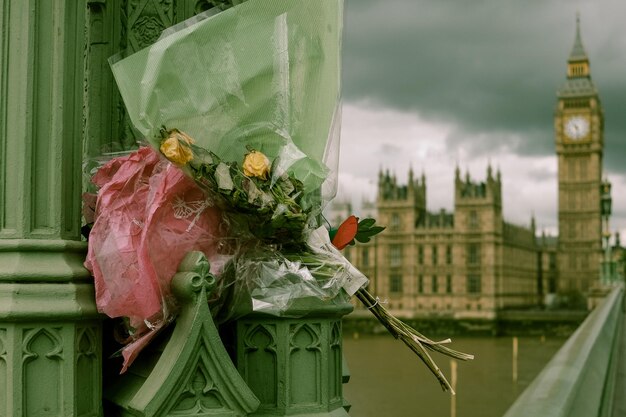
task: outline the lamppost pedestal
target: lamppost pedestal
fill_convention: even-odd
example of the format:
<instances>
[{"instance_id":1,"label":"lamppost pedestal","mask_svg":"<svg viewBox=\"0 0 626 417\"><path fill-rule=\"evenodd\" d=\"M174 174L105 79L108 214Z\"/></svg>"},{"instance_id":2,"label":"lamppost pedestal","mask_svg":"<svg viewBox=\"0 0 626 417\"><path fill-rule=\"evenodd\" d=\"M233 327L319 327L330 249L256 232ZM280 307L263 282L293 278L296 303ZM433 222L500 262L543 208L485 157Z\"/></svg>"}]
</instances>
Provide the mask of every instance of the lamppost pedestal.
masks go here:
<instances>
[{"instance_id":1,"label":"lamppost pedestal","mask_svg":"<svg viewBox=\"0 0 626 417\"><path fill-rule=\"evenodd\" d=\"M249 415L256 417L295 416L302 417L333 417L348 416L344 406L342 391L342 341L341 318L353 310L350 302L334 300L326 301L315 298L307 298L296 301L284 315L299 318L277 317L255 312L237 320L235 324L235 363L244 380L261 402L258 411Z\"/></svg>"}]
</instances>

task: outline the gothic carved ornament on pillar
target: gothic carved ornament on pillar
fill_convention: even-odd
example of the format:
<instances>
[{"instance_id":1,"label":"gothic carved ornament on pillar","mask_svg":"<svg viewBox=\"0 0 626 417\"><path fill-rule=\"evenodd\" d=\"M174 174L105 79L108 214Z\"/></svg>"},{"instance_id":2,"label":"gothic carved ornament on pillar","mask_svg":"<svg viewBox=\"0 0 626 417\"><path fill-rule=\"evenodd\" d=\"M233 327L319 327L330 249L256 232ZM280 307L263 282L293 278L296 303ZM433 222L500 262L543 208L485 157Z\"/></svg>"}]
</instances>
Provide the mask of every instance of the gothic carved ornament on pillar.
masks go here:
<instances>
[{"instance_id":1,"label":"gothic carved ornament on pillar","mask_svg":"<svg viewBox=\"0 0 626 417\"><path fill-rule=\"evenodd\" d=\"M84 0L0 0L0 7L0 157L0 416L69 415L98 417L101 413L101 329L95 305L91 278L82 265L86 246L80 239L81 160L84 119L83 115L85 30L86 4Z\"/></svg>"}]
</instances>

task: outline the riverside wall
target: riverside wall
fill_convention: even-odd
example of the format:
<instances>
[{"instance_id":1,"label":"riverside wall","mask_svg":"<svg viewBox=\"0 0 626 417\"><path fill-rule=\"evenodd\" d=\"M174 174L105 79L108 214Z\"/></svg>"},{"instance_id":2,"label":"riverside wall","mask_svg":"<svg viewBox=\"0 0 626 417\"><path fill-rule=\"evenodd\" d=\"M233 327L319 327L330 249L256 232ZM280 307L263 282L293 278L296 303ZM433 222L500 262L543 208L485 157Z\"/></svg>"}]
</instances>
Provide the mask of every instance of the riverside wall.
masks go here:
<instances>
[{"instance_id":1,"label":"riverside wall","mask_svg":"<svg viewBox=\"0 0 626 417\"><path fill-rule=\"evenodd\" d=\"M457 336L461 335L476 336L551 336L566 337L572 334L588 315L588 311L556 311L547 310L543 311L505 311L498 313L495 319L461 319L445 316L421 318L402 318L402 320L428 337L441 336ZM343 333L347 336L358 334L383 334L387 333L386 329L372 316L363 312L356 312L344 318L343 323Z\"/></svg>"}]
</instances>

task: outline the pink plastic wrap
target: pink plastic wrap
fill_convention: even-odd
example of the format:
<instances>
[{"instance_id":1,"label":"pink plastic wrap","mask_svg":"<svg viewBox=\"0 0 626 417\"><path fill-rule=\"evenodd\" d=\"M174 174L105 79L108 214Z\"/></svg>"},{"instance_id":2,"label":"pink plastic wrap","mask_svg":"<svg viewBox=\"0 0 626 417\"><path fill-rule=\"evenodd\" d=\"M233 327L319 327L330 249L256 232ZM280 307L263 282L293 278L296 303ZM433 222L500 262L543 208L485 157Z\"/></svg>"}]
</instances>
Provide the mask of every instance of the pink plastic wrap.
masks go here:
<instances>
[{"instance_id":1,"label":"pink plastic wrap","mask_svg":"<svg viewBox=\"0 0 626 417\"><path fill-rule=\"evenodd\" d=\"M111 317L128 317L131 328L132 342L126 349L124 370L137 353L172 316L176 301L170 296L170 281L183 257L190 251L197 250L204 252L210 261L217 256L221 215L215 208L209 207L205 196L195 183L178 168L162 159L157 152L149 148L142 148L133 154L112 160L101 168L92 180L99 188L94 224L89 237L89 249L85 265L95 275L96 301L99 311Z\"/></svg>"}]
</instances>

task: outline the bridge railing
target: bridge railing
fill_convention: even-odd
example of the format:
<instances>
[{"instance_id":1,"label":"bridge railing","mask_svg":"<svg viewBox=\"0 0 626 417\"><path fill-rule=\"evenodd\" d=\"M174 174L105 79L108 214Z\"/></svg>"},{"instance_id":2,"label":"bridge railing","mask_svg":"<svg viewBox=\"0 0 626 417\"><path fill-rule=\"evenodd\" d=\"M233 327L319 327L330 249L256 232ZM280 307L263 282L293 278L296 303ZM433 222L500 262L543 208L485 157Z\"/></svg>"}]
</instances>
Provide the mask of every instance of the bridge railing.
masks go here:
<instances>
[{"instance_id":1,"label":"bridge railing","mask_svg":"<svg viewBox=\"0 0 626 417\"><path fill-rule=\"evenodd\" d=\"M612 371L616 368L615 364L619 355L619 336L623 322L622 303L624 288L620 286L613 289L600 305L592 312L506 413L504 417L540 416L547 417L581 417L602 416L607 408L607 402L612 398L613 376Z\"/></svg>"}]
</instances>

